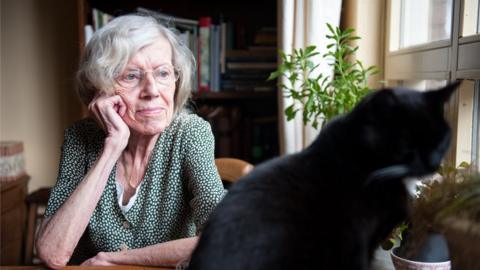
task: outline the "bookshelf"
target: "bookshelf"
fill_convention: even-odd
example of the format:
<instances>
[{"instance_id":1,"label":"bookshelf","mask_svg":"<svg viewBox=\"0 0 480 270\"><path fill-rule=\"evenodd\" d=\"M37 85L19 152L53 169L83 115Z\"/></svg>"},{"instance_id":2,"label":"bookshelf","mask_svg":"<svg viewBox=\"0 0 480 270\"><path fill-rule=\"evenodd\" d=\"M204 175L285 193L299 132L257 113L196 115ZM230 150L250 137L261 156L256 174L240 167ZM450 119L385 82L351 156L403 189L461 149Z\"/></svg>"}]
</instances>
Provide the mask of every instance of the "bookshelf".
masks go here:
<instances>
[{"instance_id":1,"label":"bookshelf","mask_svg":"<svg viewBox=\"0 0 480 270\"><path fill-rule=\"evenodd\" d=\"M192 29L188 30L188 40L201 35L201 28L207 25L211 36L209 62L209 75L206 88L203 73L197 77L198 82L192 92L191 110L210 122L216 141L215 157L236 157L255 164L278 155L279 149L278 141L277 94L275 82L266 82L269 73L276 68L276 0L234 0L230 1L210 0L185 0L167 1L141 0L137 1L123 0L111 1L89 0L77 0L78 5L80 38L79 52L82 53L89 34L85 27L92 24L92 33L99 20L108 20L109 16L113 17L138 11L140 8L158 12L164 15L168 23L183 21ZM201 43L198 41L189 46L198 60L202 61ZM200 72L206 67L199 64Z\"/></svg>"},{"instance_id":2,"label":"bookshelf","mask_svg":"<svg viewBox=\"0 0 480 270\"><path fill-rule=\"evenodd\" d=\"M231 91L233 92L218 92L198 93L194 93L192 97L192 101L205 102L210 102L214 100L230 100L251 99L271 99L276 98L276 93L272 91L265 92L249 91L243 91L237 92Z\"/></svg>"}]
</instances>

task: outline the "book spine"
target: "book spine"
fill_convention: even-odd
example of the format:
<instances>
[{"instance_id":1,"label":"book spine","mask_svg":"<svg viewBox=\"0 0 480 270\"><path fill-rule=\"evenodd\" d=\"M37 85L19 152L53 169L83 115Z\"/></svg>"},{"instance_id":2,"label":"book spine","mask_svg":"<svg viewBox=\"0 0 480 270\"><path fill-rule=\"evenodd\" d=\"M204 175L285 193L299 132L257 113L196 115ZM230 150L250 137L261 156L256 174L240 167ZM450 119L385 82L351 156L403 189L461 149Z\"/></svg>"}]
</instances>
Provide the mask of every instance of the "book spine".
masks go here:
<instances>
[{"instance_id":1,"label":"book spine","mask_svg":"<svg viewBox=\"0 0 480 270\"><path fill-rule=\"evenodd\" d=\"M97 31L99 28L99 22L100 24L99 19L99 10L98 10L94 8L92 10L92 19L93 23L94 31Z\"/></svg>"},{"instance_id":2,"label":"book spine","mask_svg":"<svg viewBox=\"0 0 480 270\"><path fill-rule=\"evenodd\" d=\"M223 22L220 26L220 70L221 74L224 74L226 71L226 65L225 61L226 57L227 39L227 24Z\"/></svg>"},{"instance_id":3,"label":"book spine","mask_svg":"<svg viewBox=\"0 0 480 270\"><path fill-rule=\"evenodd\" d=\"M94 31L93 26L88 24L84 26L85 42L85 46L87 45L93 35Z\"/></svg>"},{"instance_id":4,"label":"book spine","mask_svg":"<svg viewBox=\"0 0 480 270\"><path fill-rule=\"evenodd\" d=\"M216 84L215 85L216 76L215 78L216 72L215 67L216 58L215 37L216 33L216 29L215 25L212 24L210 27L210 91L215 92L217 91Z\"/></svg>"},{"instance_id":5,"label":"book spine","mask_svg":"<svg viewBox=\"0 0 480 270\"><path fill-rule=\"evenodd\" d=\"M95 31L99 30L101 28L111 20L114 18L112 15L105 13L97 9L93 8L92 11L92 18L94 30Z\"/></svg>"},{"instance_id":6,"label":"book spine","mask_svg":"<svg viewBox=\"0 0 480 270\"><path fill-rule=\"evenodd\" d=\"M210 89L210 35L211 17L200 17L199 22L199 61L198 65L199 79L199 92L208 92Z\"/></svg>"},{"instance_id":7,"label":"book spine","mask_svg":"<svg viewBox=\"0 0 480 270\"><path fill-rule=\"evenodd\" d=\"M227 69L250 69L265 70L269 70L273 71L277 66L278 65L274 62L229 62L231 63L227 63Z\"/></svg>"},{"instance_id":8,"label":"book spine","mask_svg":"<svg viewBox=\"0 0 480 270\"><path fill-rule=\"evenodd\" d=\"M211 30L211 66L211 81L210 86L211 90L216 92L220 91L220 27L217 25L212 25Z\"/></svg>"},{"instance_id":9,"label":"book spine","mask_svg":"<svg viewBox=\"0 0 480 270\"><path fill-rule=\"evenodd\" d=\"M192 33L191 42L191 49L194 55L195 60L198 68L199 69L200 60L199 57L199 45L198 30L196 27L195 29ZM197 93L198 91L199 93L199 70L197 74L196 72L193 79L194 81L193 88L193 92Z\"/></svg>"}]
</instances>

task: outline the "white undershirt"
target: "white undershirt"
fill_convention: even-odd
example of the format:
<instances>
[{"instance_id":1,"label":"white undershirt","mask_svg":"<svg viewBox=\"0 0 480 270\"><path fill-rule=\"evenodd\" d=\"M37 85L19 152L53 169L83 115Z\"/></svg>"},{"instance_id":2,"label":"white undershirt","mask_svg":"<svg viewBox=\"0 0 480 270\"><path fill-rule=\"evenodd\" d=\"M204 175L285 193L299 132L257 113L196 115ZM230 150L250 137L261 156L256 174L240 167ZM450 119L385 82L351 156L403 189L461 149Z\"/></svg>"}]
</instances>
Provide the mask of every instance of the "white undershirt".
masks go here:
<instances>
[{"instance_id":1,"label":"white undershirt","mask_svg":"<svg viewBox=\"0 0 480 270\"><path fill-rule=\"evenodd\" d=\"M117 194L118 201L120 208L124 214L131 208L136 200L138 194L138 190L139 190L143 182L143 180L136 189L134 194L129 200L126 205L124 205L122 204L123 200L124 190L122 185L117 182L119 181L115 181Z\"/></svg>"}]
</instances>

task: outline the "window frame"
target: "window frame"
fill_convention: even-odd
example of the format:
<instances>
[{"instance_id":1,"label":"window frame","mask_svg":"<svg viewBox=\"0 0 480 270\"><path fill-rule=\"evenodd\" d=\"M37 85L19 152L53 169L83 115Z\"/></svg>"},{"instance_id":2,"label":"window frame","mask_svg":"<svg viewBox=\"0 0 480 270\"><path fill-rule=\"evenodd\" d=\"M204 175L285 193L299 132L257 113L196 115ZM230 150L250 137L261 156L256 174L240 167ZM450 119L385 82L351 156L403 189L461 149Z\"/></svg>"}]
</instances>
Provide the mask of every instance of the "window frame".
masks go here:
<instances>
[{"instance_id":1,"label":"window frame","mask_svg":"<svg viewBox=\"0 0 480 270\"><path fill-rule=\"evenodd\" d=\"M472 128L473 134L480 134L480 80L477 80L475 84L474 94L473 109L473 124ZM474 170L480 171L480 135L478 136L472 136L472 152L471 156L472 164L471 164Z\"/></svg>"},{"instance_id":2,"label":"window frame","mask_svg":"<svg viewBox=\"0 0 480 270\"><path fill-rule=\"evenodd\" d=\"M390 26L392 17L391 10L393 0L387 0L385 7L386 18L385 22L386 36L385 34L384 59L385 80L389 85L389 81L408 80L446 80L450 82L457 80L480 80L480 33L461 38L462 22L464 0L453 0L452 15L451 35L450 39L435 41L428 43L400 49L394 51L390 51L391 30ZM446 117L452 128L452 142L457 141L458 121L459 91L456 91L446 107ZM446 155L445 160L448 165L452 165L456 164L456 145L453 142L449 150Z\"/></svg>"}]
</instances>

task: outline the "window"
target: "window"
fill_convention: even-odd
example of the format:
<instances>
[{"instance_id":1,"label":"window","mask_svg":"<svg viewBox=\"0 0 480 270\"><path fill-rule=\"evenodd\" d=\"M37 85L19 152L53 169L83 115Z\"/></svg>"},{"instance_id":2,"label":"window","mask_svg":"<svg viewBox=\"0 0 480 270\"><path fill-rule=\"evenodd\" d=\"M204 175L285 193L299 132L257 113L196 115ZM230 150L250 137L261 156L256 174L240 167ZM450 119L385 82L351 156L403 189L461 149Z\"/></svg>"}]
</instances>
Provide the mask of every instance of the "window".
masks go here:
<instances>
[{"instance_id":1,"label":"window","mask_svg":"<svg viewBox=\"0 0 480 270\"><path fill-rule=\"evenodd\" d=\"M463 11L462 37L473 35L480 33L480 26L479 22L480 16L479 1L477 0L464 0Z\"/></svg>"},{"instance_id":2,"label":"window","mask_svg":"<svg viewBox=\"0 0 480 270\"><path fill-rule=\"evenodd\" d=\"M466 162L472 165L472 168L478 170L478 139L479 141L478 130L478 81L466 80L461 86L459 94L458 113L458 123L456 145L457 145L456 158L456 163L457 167L461 162Z\"/></svg>"},{"instance_id":3,"label":"window","mask_svg":"<svg viewBox=\"0 0 480 270\"><path fill-rule=\"evenodd\" d=\"M474 170L480 171L480 119L480 40L479 21L480 15L479 0L388 0L387 5L387 29L385 57L385 79L388 85L402 85L418 89L424 89L437 88L450 81L461 80L465 81L447 106L446 116L452 126L453 136L452 147L446 157L447 163L458 165L463 161L469 162Z\"/></svg>"},{"instance_id":4,"label":"window","mask_svg":"<svg viewBox=\"0 0 480 270\"><path fill-rule=\"evenodd\" d=\"M421 91L426 91L429 89L435 89L443 87L447 85L448 81L446 80L406 80L402 81L398 81L397 85Z\"/></svg>"},{"instance_id":5,"label":"window","mask_svg":"<svg viewBox=\"0 0 480 270\"><path fill-rule=\"evenodd\" d=\"M395 50L440 40L448 40L451 35L451 26L452 22L450 14L452 14L452 7L453 0L392 0L392 13L391 33L396 33L391 36L390 50Z\"/></svg>"},{"instance_id":6,"label":"window","mask_svg":"<svg viewBox=\"0 0 480 270\"><path fill-rule=\"evenodd\" d=\"M480 172L480 81L476 80L475 89L473 97L473 105L472 112L473 116L472 119L473 123L472 128L472 134L473 134L472 138L471 163L474 170Z\"/></svg>"}]
</instances>

